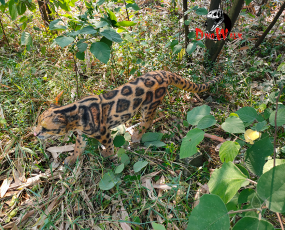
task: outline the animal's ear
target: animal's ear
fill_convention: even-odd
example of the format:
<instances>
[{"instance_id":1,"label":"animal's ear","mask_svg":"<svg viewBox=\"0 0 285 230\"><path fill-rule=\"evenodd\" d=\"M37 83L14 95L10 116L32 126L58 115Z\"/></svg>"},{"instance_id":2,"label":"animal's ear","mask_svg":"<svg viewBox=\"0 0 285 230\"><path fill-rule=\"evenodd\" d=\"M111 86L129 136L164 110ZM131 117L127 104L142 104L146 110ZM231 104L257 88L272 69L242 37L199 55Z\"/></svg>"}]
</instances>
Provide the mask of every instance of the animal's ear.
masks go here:
<instances>
[{"instance_id":1,"label":"animal's ear","mask_svg":"<svg viewBox=\"0 0 285 230\"><path fill-rule=\"evenodd\" d=\"M50 108L56 108L60 107L60 106L53 103L51 105L50 103Z\"/></svg>"},{"instance_id":2,"label":"animal's ear","mask_svg":"<svg viewBox=\"0 0 285 230\"><path fill-rule=\"evenodd\" d=\"M61 114L56 114L54 118L53 117L53 122L57 124L67 124L67 120L65 115Z\"/></svg>"}]
</instances>

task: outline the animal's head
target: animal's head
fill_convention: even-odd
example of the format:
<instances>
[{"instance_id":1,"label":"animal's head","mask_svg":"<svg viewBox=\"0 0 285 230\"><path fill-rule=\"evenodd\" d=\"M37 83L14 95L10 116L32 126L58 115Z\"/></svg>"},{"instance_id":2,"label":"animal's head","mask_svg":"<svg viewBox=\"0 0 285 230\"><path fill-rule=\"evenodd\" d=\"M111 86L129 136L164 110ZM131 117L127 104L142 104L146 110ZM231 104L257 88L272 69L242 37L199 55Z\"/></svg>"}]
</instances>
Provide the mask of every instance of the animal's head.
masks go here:
<instances>
[{"instance_id":1,"label":"animal's head","mask_svg":"<svg viewBox=\"0 0 285 230\"><path fill-rule=\"evenodd\" d=\"M34 135L41 139L43 139L47 138L51 136L60 136L65 134L67 129L67 120L65 115L57 111L54 109L58 107L52 104L51 108L50 108L41 114L38 119L38 123L34 131Z\"/></svg>"}]
</instances>

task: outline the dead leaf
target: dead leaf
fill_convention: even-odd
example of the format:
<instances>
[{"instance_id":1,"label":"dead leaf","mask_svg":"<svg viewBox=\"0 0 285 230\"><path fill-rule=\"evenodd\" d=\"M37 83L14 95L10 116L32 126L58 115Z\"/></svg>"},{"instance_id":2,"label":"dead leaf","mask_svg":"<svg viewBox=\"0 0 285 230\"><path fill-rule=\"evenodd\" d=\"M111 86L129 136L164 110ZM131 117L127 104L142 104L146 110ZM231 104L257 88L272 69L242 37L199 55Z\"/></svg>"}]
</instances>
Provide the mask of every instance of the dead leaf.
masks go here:
<instances>
[{"instance_id":1,"label":"dead leaf","mask_svg":"<svg viewBox=\"0 0 285 230\"><path fill-rule=\"evenodd\" d=\"M52 155L55 161L57 161L58 156L63 152L73 151L75 146L75 144L71 144L73 145L58 146L52 147L47 148L47 152L48 150Z\"/></svg>"},{"instance_id":2,"label":"dead leaf","mask_svg":"<svg viewBox=\"0 0 285 230\"><path fill-rule=\"evenodd\" d=\"M9 188L10 185L13 180L12 178L8 178L4 179L4 180L0 188L0 197L3 198Z\"/></svg>"},{"instance_id":3,"label":"dead leaf","mask_svg":"<svg viewBox=\"0 0 285 230\"><path fill-rule=\"evenodd\" d=\"M207 184L202 185L202 184L198 182L197 184L200 186L194 197L194 199L193 208L194 208L199 204L200 198L203 194L209 194L210 192L209 193L209 188Z\"/></svg>"},{"instance_id":4,"label":"dead leaf","mask_svg":"<svg viewBox=\"0 0 285 230\"><path fill-rule=\"evenodd\" d=\"M249 46L246 46L242 47L239 49L238 50L240 51L250 49L250 47Z\"/></svg>"}]
</instances>

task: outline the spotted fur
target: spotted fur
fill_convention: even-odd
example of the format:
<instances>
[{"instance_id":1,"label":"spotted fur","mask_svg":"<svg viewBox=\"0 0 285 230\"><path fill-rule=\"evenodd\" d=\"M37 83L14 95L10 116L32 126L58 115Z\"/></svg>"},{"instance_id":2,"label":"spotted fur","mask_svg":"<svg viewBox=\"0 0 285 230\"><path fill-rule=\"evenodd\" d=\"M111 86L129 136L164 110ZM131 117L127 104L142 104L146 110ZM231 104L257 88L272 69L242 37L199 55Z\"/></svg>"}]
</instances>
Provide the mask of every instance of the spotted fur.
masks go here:
<instances>
[{"instance_id":1,"label":"spotted fur","mask_svg":"<svg viewBox=\"0 0 285 230\"><path fill-rule=\"evenodd\" d=\"M70 131L77 131L79 134L76 140L74 154L65 159L65 164L73 164L85 149L86 143L82 138L82 134L97 139L105 148L101 153L104 157L108 157L114 155L114 147L110 129L111 129L127 121L135 115L140 108L142 116L139 128L132 136L132 142L139 142L142 136L151 125L154 118L156 109L163 99L169 85L172 85L184 90L197 93L205 91L213 84L220 80L221 77L217 77L211 81L203 84L196 84L173 73L164 71L156 71L150 72L111 91L104 94L91 96L86 97L76 102L60 107L53 106L39 116L38 123L34 135L40 138L46 138L55 135L62 135Z\"/></svg>"}]
</instances>

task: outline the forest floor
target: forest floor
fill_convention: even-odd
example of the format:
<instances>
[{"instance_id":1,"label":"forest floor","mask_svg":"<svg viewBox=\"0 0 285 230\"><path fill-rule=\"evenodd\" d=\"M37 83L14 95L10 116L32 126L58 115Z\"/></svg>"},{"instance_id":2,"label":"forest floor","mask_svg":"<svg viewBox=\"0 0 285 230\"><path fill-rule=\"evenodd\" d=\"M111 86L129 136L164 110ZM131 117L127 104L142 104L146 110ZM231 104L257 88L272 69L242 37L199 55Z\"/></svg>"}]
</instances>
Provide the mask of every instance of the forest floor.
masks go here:
<instances>
[{"instance_id":1,"label":"forest floor","mask_svg":"<svg viewBox=\"0 0 285 230\"><path fill-rule=\"evenodd\" d=\"M194 107L206 104L211 107L212 114L218 121L217 125L205 130L206 133L225 138L234 139L220 128L220 124L233 112L244 106L249 106L258 109L259 105L270 99L270 94L276 91L275 83L276 70L285 59L284 14L257 50L252 49L255 42L272 20L271 16L257 17L246 8L240 15L232 32L242 33L242 39L231 40L226 43L213 69L208 69L203 66L205 48L198 47L191 55L191 62L173 55L168 43L176 39L183 40L181 12L171 11L171 6L149 2L134 16L138 24L132 28L131 39L126 37L121 44L114 46L111 61L106 65L93 58L90 62L91 69L86 71L86 61L78 61L80 70L79 89L80 97L107 92L140 75L155 70L166 70L174 72L197 83L202 83L222 74L223 80L207 92L197 95L181 91L174 87L169 89L163 103L159 106L156 119L149 132L159 132L163 134L162 141L167 145L163 147L146 147L142 144L129 149L126 143L119 151L125 151L129 162L118 176L118 183L110 190L101 190L99 184L104 174L114 171L121 163L102 158L95 140L89 139L87 148L81 160L74 167L65 167L62 163L75 141L75 133L61 138L52 138L42 142L33 135L33 128L36 124L37 117L54 102L58 94L64 91L59 103L63 105L76 101L76 79L73 56L68 49L50 45L56 35L47 31L42 24L40 14L34 14L34 20L27 27L33 38L33 46L29 51L19 44L22 29L17 24L4 17L9 47L4 39L0 40L0 228L20 229L151 229L151 222L160 223L168 229L186 229L189 216L200 194L203 187L209 180L211 171L221 164L217 150L219 142L206 137L199 146L200 155L193 159L179 159L179 153L182 140L191 128L187 121L187 112ZM205 18L191 13L192 24L191 29L202 28ZM137 172L133 165L139 161L148 162L147 166ZM129 127L139 122L139 115L135 117L125 124ZM209 8L209 4L191 3L191 7L196 6ZM273 214L270 222L277 227L278 223ZM272 6L271 12L277 10Z\"/></svg>"}]
</instances>

